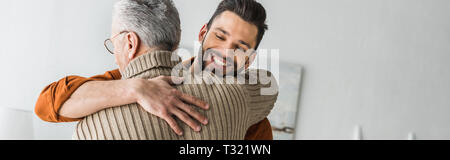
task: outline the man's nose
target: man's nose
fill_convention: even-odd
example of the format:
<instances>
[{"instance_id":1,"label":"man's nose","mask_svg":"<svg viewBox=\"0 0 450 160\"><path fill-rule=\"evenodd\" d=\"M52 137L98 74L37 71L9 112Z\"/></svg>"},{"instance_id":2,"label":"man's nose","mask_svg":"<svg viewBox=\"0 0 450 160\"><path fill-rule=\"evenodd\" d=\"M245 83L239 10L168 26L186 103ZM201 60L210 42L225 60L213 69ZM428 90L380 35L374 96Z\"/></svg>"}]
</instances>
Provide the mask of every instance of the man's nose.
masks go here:
<instances>
[{"instance_id":1,"label":"man's nose","mask_svg":"<svg viewBox=\"0 0 450 160\"><path fill-rule=\"evenodd\" d=\"M233 46L235 46L233 42L229 41L225 42L225 43L221 45L221 49L222 47L221 51L223 55L228 55L233 54L232 51L234 51L235 47Z\"/></svg>"}]
</instances>

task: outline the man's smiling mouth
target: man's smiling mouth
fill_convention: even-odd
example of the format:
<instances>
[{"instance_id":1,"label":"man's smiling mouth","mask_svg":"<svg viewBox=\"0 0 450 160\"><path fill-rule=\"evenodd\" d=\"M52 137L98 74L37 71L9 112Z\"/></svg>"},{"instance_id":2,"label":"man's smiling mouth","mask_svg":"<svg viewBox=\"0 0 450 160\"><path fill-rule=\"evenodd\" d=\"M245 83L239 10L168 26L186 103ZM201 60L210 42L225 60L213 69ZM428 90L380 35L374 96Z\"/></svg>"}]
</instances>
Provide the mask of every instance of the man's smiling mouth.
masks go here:
<instances>
[{"instance_id":1,"label":"man's smiling mouth","mask_svg":"<svg viewBox=\"0 0 450 160\"><path fill-rule=\"evenodd\" d=\"M215 63L220 66L226 66L226 63L225 65L224 60L215 56L212 56L212 58L214 62Z\"/></svg>"}]
</instances>

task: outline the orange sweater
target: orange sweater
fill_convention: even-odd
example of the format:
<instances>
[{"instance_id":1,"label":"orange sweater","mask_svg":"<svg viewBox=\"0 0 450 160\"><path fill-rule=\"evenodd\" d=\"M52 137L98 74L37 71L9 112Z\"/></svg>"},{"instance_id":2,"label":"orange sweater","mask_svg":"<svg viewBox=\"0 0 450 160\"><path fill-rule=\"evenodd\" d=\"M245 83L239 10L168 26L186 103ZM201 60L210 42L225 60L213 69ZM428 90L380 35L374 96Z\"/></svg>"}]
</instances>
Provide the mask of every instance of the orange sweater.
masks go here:
<instances>
[{"instance_id":1,"label":"orange sweater","mask_svg":"<svg viewBox=\"0 0 450 160\"><path fill-rule=\"evenodd\" d=\"M99 75L92 77L88 78L76 76L69 76L51 84L44 89L40 95L36 104L35 108L35 112L39 118L45 121L50 122L72 122L82 120L80 119L74 119L68 118L58 115L59 111L61 107L70 97L77 89L85 83L91 81L97 81L118 80L122 78L119 70L107 71L104 75ZM273 138L271 126L267 118L262 121L254 125L248 129L245 138L247 140L272 140Z\"/></svg>"}]
</instances>

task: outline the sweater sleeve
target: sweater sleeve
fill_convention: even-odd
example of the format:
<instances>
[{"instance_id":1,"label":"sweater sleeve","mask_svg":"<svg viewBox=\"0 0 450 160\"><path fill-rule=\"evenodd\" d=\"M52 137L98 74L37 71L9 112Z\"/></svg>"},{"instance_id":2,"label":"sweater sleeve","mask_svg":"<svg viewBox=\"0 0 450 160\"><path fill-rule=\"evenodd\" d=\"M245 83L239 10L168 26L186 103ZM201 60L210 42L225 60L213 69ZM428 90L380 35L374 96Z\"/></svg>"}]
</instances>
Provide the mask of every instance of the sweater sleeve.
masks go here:
<instances>
[{"instance_id":1,"label":"sweater sleeve","mask_svg":"<svg viewBox=\"0 0 450 160\"><path fill-rule=\"evenodd\" d=\"M69 122L78 121L82 119L74 119L61 116L58 114L61 107L70 97L77 89L85 83L91 81L99 81L114 80L121 79L121 75L118 69L117 70L109 71L102 75L99 75L89 78L77 76L69 76L62 79L47 86L41 93L36 103L35 110L35 114L41 119L48 122Z\"/></svg>"},{"instance_id":2,"label":"sweater sleeve","mask_svg":"<svg viewBox=\"0 0 450 160\"><path fill-rule=\"evenodd\" d=\"M272 129L270 122L266 117L265 119L252 126L248 129L246 133L245 140L273 140L273 136Z\"/></svg>"},{"instance_id":3,"label":"sweater sleeve","mask_svg":"<svg viewBox=\"0 0 450 160\"><path fill-rule=\"evenodd\" d=\"M249 122L251 126L261 121L270 114L278 97L279 87L278 89L278 84L275 78L269 71L263 70L248 70L245 75L247 81L244 86L248 94L249 98L249 110L250 118Z\"/></svg>"}]
</instances>

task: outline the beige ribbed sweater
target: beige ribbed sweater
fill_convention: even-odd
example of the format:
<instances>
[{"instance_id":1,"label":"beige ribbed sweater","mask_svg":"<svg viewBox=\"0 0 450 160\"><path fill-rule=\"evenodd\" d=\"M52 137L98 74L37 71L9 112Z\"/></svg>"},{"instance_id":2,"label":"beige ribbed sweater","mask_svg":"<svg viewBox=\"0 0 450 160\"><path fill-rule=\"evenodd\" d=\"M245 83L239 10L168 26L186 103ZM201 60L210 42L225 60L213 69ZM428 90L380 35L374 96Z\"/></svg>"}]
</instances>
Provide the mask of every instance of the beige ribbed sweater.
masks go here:
<instances>
[{"instance_id":1,"label":"beige ribbed sweater","mask_svg":"<svg viewBox=\"0 0 450 160\"><path fill-rule=\"evenodd\" d=\"M231 84L215 83L185 84L175 87L180 91L194 96L205 101L210 105L210 109L206 111L193 107L202 114L209 118L209 125L203 126L201 132L195 132L181 121L175 118L184 131L184 135L180 136L176 135L165 121L156 116L150 114L144 110L137 103L107 109L86 117L77 124L73 137L76 140L243 140L248 128L267 117L273 107L278 95L278 87L272 76L262 81L259 77L256 84ZM131 62L122 74L123 79L138 78L153 78L161 75L170 76L173 68L181 63L181 59L177 56L172 56L177 60L171 61L172 53L165 51L156 51L144 55L137 58ZM273 95L261 95L261 89L271 87L275 91ZM207 80L211 80L215 82L222 82L222 80L213 76L205 76ZM271 83L264 85L260 82L272 79ZM267 71L255 70L255 71L270 75ZM191 81L202 82L198 78ZM246 80L250 78L247 73Z\"/></svg>"}]
</instances>

